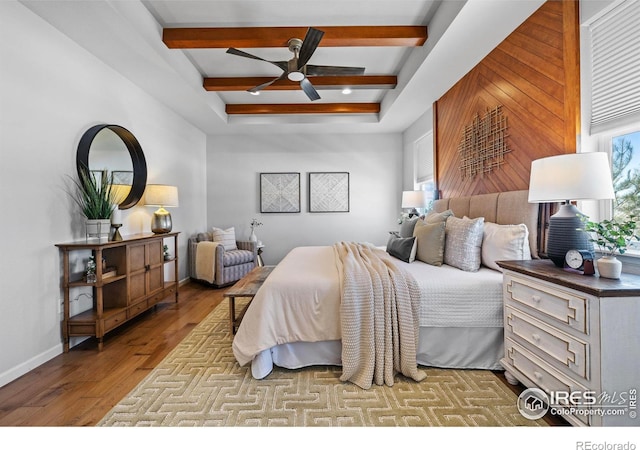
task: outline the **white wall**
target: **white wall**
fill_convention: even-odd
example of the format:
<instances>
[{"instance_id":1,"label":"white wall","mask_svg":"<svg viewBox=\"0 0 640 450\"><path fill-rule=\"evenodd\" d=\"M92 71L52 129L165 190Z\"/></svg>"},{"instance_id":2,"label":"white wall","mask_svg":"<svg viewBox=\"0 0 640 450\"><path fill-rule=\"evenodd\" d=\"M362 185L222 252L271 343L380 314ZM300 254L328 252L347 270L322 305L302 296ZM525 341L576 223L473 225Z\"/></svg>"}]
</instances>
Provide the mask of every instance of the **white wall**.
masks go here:
<instances>
[{"instance_id":1,"label":"white wall","mask_svg":"<svg viewBox=\"0 0 640 450\"><path fill-rule=\"evenodd\" d=\"M179 186L180 207L172 210L174 229L188 235L206 225L206 173L205 166L206 136L63 35L17 2L0 2L0 150L0 203L2 207L2 257L0 261L0 352L0 385L3 385L62 352L60 317L58 307L62 294L60 287L61 265L56 243L72 241L84 237L82 217L65 190L68 175L76 174L75 155L80 136L91 126L100 123L113 123L125 127L135 135L144 150L148 168L148 182L171 184ZM127 234L150 231L151 208L139 206L123 212L124 225L120 232ZM186 278L186 239L182 238L180 244L180 278Z\"/></svg>"},{"instance_id":2,"label":"white wall","mask_svg":"<svg viewBox=\"0 0 640 450\"><path fill-rule=\"evenodd\" d=\"M208 226L227 227L234 226L238 238L248 239L250 232L250 222L254 217L264 224L256 230L257 237L266 245L263 257L266 264L277 264L292 247L303 245L330 245L338 241L370 242L380 246L386 244L388 231L398 229L397 220L400 214L400 202L402 179L402 139L400 134L362 135L277 135L209 136L207 158ZM308 213L308 172L341 171L350 172L350 213ZM260 214L259 177L260 172L301 172L301 212L288 214L272 213Z\"/></svg>"}]
</instances>

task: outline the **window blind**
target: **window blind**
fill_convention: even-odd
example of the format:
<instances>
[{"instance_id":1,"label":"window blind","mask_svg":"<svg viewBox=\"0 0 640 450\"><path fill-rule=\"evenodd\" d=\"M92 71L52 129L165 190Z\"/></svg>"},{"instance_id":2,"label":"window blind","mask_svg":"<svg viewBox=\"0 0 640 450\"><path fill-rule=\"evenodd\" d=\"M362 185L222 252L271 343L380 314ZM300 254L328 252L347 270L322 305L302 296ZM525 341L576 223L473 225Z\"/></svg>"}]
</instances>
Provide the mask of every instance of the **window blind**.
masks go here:
<instances>
[{"instance_id":1,"label":"window blind","mask_svg":"<svg viewBox=\"0 0 640 450\"><path fill-rule=\"evenodd\" d=\"M415 183L423 183L433 179L434 175L433 150L433 133L429 132L415 142Z\"/></svg>"},{"instance_id":2,"label":"window blind","mask_svg":"<svg viewBox=\"0 0 640 450\"><path fill-rule=\"evenodd\" d=\"M640 121L640 26L640 1L632 0L625 0L596 20L590 25L592 60L592 97L591 134L604 131L616 126L619 121L629 119L636 115Z\"/></svg>"}]
</instances>

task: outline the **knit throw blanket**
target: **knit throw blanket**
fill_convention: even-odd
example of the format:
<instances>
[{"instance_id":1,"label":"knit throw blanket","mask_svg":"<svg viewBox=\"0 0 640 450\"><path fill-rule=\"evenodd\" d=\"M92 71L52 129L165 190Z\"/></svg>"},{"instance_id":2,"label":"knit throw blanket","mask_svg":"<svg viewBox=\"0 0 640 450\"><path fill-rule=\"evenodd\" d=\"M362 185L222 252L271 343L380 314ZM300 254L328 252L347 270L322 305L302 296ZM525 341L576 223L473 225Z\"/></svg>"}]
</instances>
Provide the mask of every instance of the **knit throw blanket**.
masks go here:
<instances>
[{"instance_id":1,"label":"knit throw blanket","mask_svg":"<svg viewBox=\"0 0 640 450\"><path fill-rule=\"evenodd\" d=\"M334 247L341 280L341 292L342 372L341 380L351 382L367 390L372 384L393 386L395 373L400 373L417 381L423 380L427 374L417 369L416 355L419 327L420 291L417 282L408 272L395 265L387 253L368 244L338 242Z\"/></svg>"}]
</instances>

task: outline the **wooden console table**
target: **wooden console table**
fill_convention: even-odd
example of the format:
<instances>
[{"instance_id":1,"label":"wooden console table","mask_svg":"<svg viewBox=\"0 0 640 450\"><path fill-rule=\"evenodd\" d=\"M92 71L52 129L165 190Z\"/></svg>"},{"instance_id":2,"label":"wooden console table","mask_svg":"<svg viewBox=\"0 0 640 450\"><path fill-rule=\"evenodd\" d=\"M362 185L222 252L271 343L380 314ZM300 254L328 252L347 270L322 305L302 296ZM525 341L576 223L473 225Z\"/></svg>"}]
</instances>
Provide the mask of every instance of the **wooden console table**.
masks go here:
<instances>
[{"instance_id":1,"label":"wooden console table","mask_svg":"<svg viewBox=\"0 0 640 450\"><path fill-rule=\"evenodd\" d=\"M223 295L229 299L229 307L230 329L233 335L239 326L244 315L253 298L275 266L258 266L251 270L248 274L227 290ZM243 308L237 318L235 314L235 301L236 297L246 297L250 299L248 303Z\"/></svg>"},{"instance_id":2,"label":"wooden console table","mask_svg":"<svg viewBox=\"0 0 640 450\"><path fill-rule=\"evenodd\" d=\"M175 295L175 302L178 301L178 231L162 234L153 234L149 233L126 236L120 241L99 241L95 239L83 240L55 245L60 249L63 260L63 275L62 286L64 293L64 316L62 324L65 352L69 352L69 340L71 336L95 336L98 340L98 349L102 351L105 334L152 307L170 295ZM72 262L70 254L82 250L92 252L96 262L96 281L89 284L83 277L84 273L71 273ZM70 299L72 289L89 286L93 288L93 308L71 316ZM173 238L175 257L169 260L164 260L163 247L165 240ZM165 282L164 277L164 267L168 264L174 264L174 280ZM103 272L103 259L106 267L111 268L108 272Z\"/></svg>"}]
</instances>

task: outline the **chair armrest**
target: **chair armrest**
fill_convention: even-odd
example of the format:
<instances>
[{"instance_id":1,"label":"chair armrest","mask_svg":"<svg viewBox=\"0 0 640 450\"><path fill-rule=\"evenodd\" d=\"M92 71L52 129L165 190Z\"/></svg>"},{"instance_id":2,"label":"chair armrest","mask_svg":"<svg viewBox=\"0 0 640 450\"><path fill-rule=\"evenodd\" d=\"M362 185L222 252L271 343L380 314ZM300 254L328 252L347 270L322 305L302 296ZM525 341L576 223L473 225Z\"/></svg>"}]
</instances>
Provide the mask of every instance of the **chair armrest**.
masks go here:
<instances>
[{"instance_id":1,"label":"chair armrest","mask_svg":"<svg viewBox=\"0 0 640 450\"><path fill-rule=\"evenodd\" d=\"M254 255L254 261L257 261L257 242L251 241L237 240L236 243L238 249L251 251Z\"/></svg>"}]
</instances>

